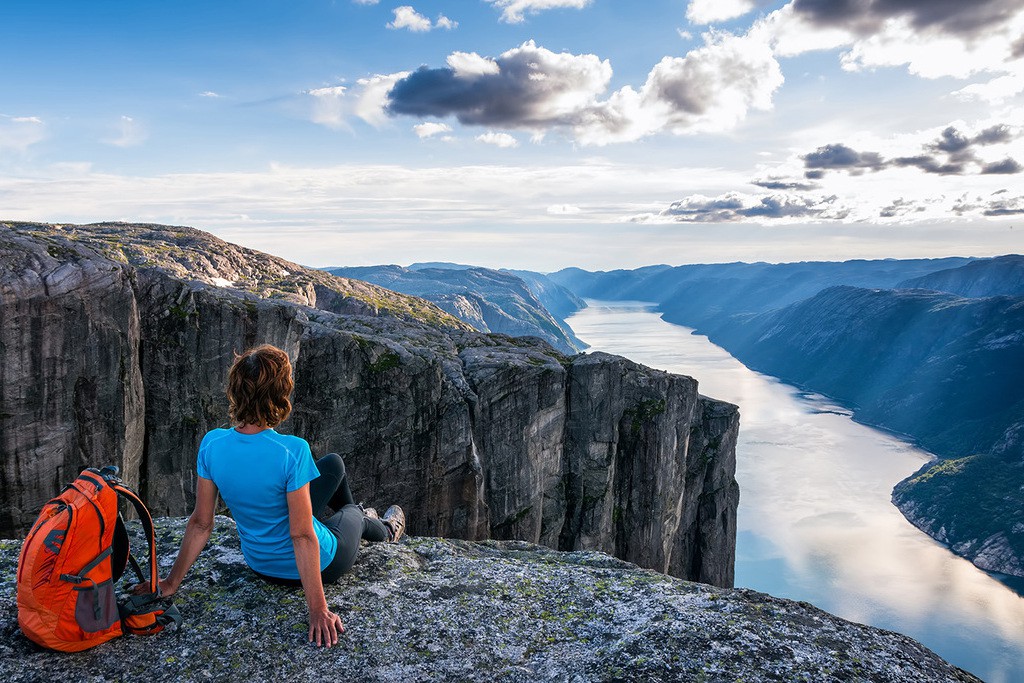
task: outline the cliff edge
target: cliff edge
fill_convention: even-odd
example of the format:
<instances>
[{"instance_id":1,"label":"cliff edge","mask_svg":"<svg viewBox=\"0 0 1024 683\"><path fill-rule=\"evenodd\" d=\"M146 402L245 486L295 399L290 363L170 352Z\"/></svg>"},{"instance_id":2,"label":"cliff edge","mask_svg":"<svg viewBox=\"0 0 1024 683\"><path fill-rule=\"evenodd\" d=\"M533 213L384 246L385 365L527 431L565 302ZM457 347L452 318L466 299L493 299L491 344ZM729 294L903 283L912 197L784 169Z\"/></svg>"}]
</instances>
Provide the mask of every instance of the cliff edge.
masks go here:
<instances>
[{"instance_id":1,"label":"cliff edge","mask_svg":"<svg viewBox=\"0 0 1024 683\"><path fill-rule=\"evenodd\" d=\"M470 542L419 537L363 547L352 573L326 588L328 603L344 619L346 630L337 646L325 650L307 644L308 621L301 590L265 584L244 565L231 519L218 516L212 538L174 600L185 618L180 631L149 637L125 637L75 655L38 651L18 631L13 592L19 542L0 541L0 674L9 683L48 680L104 680L191 681L222 680L276 681L351 678L368 681L623 681L847 681L910 682L979 681L905 636L845 621L810 606L746 590L728 590L682 581L594 552L554 552L542 546L516 541ZM184 532L184 518L156 520L162 564L169 564Z\"/></svg>"},{"instance_id":2,"label":"cliff edge","mask_svg":"<svg viewBox=\"0 0 1024 683\"><path fill-rule=\"evenodd\" d=\"M658 571L718 585L732 585L738 496L735 478L737 407L700 396L694 379L657 371L608 354L564 356L540 340L479 333L425 301L229 244L192 228L118 224L71 226L0 222L0 423L0 536L17 536L30 525L42 504L85 466L120 465L126 483L139 489L155 515L187 515L194 500L196 447L206 430L227 424L227 405L223 389L233 353L262 342L285 348L295 363L294 413L279 429L306 437L316 455L334 451L344 456L356 498L378 506L398 502L407 510L410 533L472 540L517 539L565 550L601 550Z\"/></svg>"}]
</instances>

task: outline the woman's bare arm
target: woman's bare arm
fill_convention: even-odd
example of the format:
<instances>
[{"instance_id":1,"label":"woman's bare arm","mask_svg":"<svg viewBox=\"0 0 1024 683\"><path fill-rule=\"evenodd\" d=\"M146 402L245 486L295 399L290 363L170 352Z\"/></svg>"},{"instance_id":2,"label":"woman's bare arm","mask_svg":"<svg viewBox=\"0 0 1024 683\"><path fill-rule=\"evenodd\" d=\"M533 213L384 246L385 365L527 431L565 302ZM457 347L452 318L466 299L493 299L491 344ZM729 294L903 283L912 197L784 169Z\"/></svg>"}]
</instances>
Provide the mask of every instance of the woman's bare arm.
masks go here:
<instances>
[{"instance_id":1,"label":"woman's bare arm","mask_svg":"<svg viewBox=\"0 0 1024 683\"><path fill-rule=\"evenodd\" d=\"M287 493L290 532L295 553L296 561L310 616L309 640L319 645L332 646L338 642L338 636L344 629L341 619L328 609L320 573L320 561L319 542L314 530L311 504L308 483L299 489Z\"/></svg>"},{"instance_id":2,"label":"woman's bare arm","mask_svg":"<svg viewBox=\"0 0 1024 683\"><path fill-rule=\"evenodd\" d=\"M159 581L161 596L169 596L175 593L189 570L207 543L212 531L218 490L216 486L211 480L199 477L197 486L195 507L187 523L185 532L180 548L168 577ZM144 592L149 589L146 584L140 584L135 587L135 592Z\"/></svg>"}]
</instances>

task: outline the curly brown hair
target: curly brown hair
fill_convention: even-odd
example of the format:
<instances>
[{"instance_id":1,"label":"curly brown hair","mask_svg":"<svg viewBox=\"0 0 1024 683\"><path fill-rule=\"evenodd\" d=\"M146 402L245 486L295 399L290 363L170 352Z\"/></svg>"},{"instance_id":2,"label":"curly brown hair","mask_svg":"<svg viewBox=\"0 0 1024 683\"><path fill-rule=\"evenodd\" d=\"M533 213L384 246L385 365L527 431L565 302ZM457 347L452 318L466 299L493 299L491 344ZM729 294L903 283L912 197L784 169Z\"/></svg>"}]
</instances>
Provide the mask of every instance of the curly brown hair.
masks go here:
<instances>
[{"instance_id":1,"label":"curly brown hair","mask_svg":"<svg viewBox=\"0 0 1024 683\"><path fill-rule=\"evenodd\" d=\"M229 373L226 392L230 403L229 411L232 420L238 424L272 428L284 421L290 414L292 407L289 398L294 386L291 364L287 353L272 345L262 345L250 349L241 354L235 354L235 359Z\"/></svg>"}]
</instances>

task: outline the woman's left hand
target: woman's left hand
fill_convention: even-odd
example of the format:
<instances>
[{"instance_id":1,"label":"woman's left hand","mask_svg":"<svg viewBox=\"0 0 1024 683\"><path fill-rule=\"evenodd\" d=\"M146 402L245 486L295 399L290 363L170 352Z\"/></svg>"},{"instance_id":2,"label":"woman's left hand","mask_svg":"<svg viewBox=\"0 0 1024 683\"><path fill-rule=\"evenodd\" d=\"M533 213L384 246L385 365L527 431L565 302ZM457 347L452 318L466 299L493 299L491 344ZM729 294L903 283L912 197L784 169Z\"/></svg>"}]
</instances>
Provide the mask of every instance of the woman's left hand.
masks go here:
<instances>
[{"instance_id":1,"label":"woman's left hand","mask_svg":"<svg viewBox=\"0 0 1024 683\"><path fill-rule=\"evenodd\" d=\"M345 631L341 618L329 610L310 613L309 641L314 642L319 646L330 647L338 643L338 635Z\"/></svg>"},{"instance_id":2,"label":"woman's left hand","mask_svg":"<svg viewBox=\"0 0 1024 683\"><path fill-rule=\"evenodd\" d=\"M169 579L161 579L159 582L159 593L160 597L169 597L175 593L177 589L177 586L172 585ZM150 592L150 586L148 582L143 582L132 587L131 592L136 595L142 595Z\"/></svg>"}]
</instances>

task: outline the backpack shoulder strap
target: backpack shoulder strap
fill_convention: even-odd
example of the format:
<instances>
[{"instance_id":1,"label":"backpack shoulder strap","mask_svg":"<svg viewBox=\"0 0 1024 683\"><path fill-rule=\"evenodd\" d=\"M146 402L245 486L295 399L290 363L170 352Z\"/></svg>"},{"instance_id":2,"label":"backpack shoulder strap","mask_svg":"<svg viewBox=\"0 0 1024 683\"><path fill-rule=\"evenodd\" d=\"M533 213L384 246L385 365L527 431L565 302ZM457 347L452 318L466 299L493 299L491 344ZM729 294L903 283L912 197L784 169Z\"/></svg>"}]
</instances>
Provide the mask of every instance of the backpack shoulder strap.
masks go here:
<instances>
[{"instance_id":1,"label":"backpack shoulder strap","mask_svg":"<svg viewBox=\"0 0 1024 683\"><path fill-rule=\"evenodd\" d=\"M159 593L159 581L156 554L155 532L151 514L148 509L138 496L130 489L118 482L110 484L116 492L131 503L138 514L147 537L149 554L149 574L150 592L155 594ZM134 558L130 556L133 566L145 582L145 577Z\"/></svg>"}]
</instances>

